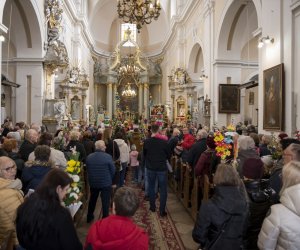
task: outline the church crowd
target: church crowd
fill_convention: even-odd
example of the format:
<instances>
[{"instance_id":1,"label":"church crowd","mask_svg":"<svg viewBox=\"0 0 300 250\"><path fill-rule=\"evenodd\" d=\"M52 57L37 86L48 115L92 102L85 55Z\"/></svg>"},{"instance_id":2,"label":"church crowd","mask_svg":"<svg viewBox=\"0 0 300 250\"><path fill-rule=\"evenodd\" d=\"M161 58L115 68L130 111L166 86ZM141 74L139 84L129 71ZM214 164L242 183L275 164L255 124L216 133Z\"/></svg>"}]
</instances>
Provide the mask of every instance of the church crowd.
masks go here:
<instances>
[{"instance_id":1,"label":"church crowd","mask_svg":"<svg viewBox=\"0 0 300 250\"><path fill-rule=\"evenodd\" d=\"M127 124L90 126L69 124L66 128L58 129L55 134L49 133L46 127L35 124L27 125L22 121L13 125L11 121L6 121L1 129L0 168L0 249L52 250L65 249L75 250L80 249L92 250L103 249L148 249L151 236L133 222L132 218L139 207L140 202L135 189L143 189L145 194L144 199L149 201L149 213L157 212L161 218L167 217L168 182L170 178L179 179L181 174L171 164L173 158L187 166L193 177L197 177L199 192L199 211L191 236L199 245L199 249L222 249L229 250L276 249L295 250L300 248L300 142L298 137L289 136L284 132L274 135L258 134L254 126L244 126L237 124L229 134L226 127L210 129L201 125L197 128L190 123L180 127L173 124L152 124L142 126ZM79 159L86 174L86 184L89 188L89 194L86 221L90 226L84 245L79 241L73 219L63 202L73 181L66 171L72 150L79 152ZM216 132L227 138L221 143L230 145L228 154L224 157L219 154ZM210 186L208 195L209 199L205 201L205 178L209 180ZM97 198L101 196L101 219L96 208Z\"/></svg>"}]
</instances>

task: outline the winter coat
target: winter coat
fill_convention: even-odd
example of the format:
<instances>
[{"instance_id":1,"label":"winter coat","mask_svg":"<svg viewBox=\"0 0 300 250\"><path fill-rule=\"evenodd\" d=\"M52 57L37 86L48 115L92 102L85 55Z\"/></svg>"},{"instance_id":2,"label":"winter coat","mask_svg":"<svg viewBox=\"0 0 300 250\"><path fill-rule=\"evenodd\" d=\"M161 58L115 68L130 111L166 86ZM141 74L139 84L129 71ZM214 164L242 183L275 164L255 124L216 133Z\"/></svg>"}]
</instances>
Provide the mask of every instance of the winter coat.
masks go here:
<instances>
[{"instance_id":1,"label":"winter coat","mask_svg":"<svg viewBox=\"0 0 300 250\"><path fill-rule=\"evenodd\" d=\"M211 174L211 165L213 161L213 155L215 151L211 149L208 149L200 155L200 157L197 162L194 169L196 177L197 176L199 176L208 175L210 178Z\"/></svg>"},{"instance_id":2,"label":"winter coat","mask_svg":"<svg viewBox=\"0 0 300 250\"><path fill-rule=\"evenodd\" d=\"M139 165L138 157L139 153L138 151L131 151L130 154L130 162L129 160L130 166L134 167Z\"/></svg>"},{"instance_id":3,"label":"winter coat","mask_svg":"<svg viewBox=\"0 0 300 250\"><path fill-rule=\"evenodd\" d=\"M8 157L12 159L15 163L17 167L17 175L15 175L19 178L21 178L21 176L23 169L25 165L23 160L21 158L20 154L19 154L15 152L9 152L8 155Z\"/></svg>"},{"instance_id":4,"label":"winter coat","mask_svg":"<svg viewBox=\"0 0 300 250\"><path fill-rule=\"evenodd\" d=\"M269 180L270 178L270 186L276 193L274 199L274 203L279 203L279 198L280 200L279 193L280 192L282 185L282 169L284 164L283 159L280 159L276 164L274 168L273 167Z\"/></svg>"},{"instance_id":5,"label":"winter coat","mask_svg":"<svg viewBox=\"0 0 300 250\"><path fill-rule=\"evenodd\" d=\"M125 217L116 215L112 215L104 219L98 221L92 225L89 231L87 236L85 246L85 250L90 244L93 250L120 250L118 249L127 250L136 250L134 249L143 250L148 250L148 237L144 230L143 230L133 223L132 219Z\"/></svg>"},{"instance_id":6,"label":"winter coat","mask_svg":"<svg viewBox=\"0 0 300 250\"><path fill-rule=\"evenodd\" d=\"M28 159L30 153L34 151L37 145L32 143L27 140L23 140L25 141L21 144L19 151L19 155L20 154L22 159L26 162Z\"/></svg>"},{"instance_id":7,"label":"winter coat","mask_svg":"<svg viewBox=\"0 0 300 250\"><path fill-rule=\"evenodd\" d=\"M50 155L49 161L50 161L56 166L63 170L67 167L67 162L64 153L59 150L55 149L51 147L50 150L51 150ZM28 159L28 161L35 161L35 155L33 151L29 156Z\"/></svg>"},{"instance_id":8,"label":"winter coat","mask_svg":"<svg viewBox=\"0 0 300 250\"><path fill-rule=\"evenodd\" d=\"M249 210L247 231L244 240L244 245L245 249L250 250L258 249L257 244L258 235L260 231L262 224L270 207L273 203L273 199L275 192L271 189L269 184L269 180L265 179L260 180L250 180L244 181L249 200L248 199L249 206Z\"/></svg>"},{"instance_id":9,"label":"winter coat","mask_svg":"<svg viewBox=\"0 0 300 250\"><path fill-rule=\"evenodd\" d=\"M84 140L83 138L82 143L84 147L86 152L86 156L87 156L92 153L95 152L95 145L93 141L87 138L85 139Z\"/></svg>"},{"instance_id":10,"label":"winter coat","mask_svg":"<svg viewBox=\"0 0 300 250\"><path fill-rule=\"evenodd\" d=\"M192 146L188 152L187 155L187 161L192 168L194 168L201 155L207 148L206 142L206 138L203 138L199 140L194 144Z\"/></svg>"},{"instance_id":11,"label":"winter coat","mask_svg":"<svg viewBox=\"0 0 300 250\"><path fill-rule=\"evenodd\" d=\"M17 209L16 230L20 245L27 250L82 250L82 245L77 235L71 215L68 209L59 204L55 204L56 202L41 198L35 193L25 200L25 202ZM28 225L28 216L30 216L32 224Z\"/></svg>"},{"instance_id":12,"label":"winter coat","mask_svg":"<svg viewBox=\"0 0 300 250\"><path fill-rule=\"evenodd\" d=\"M260 158L256 150L254 149L248 149L246 150L239 150L237 159L238 163L238 165L237 169L239 173L240 177L243 177L243 166L245 161L250 158L259 159L261 159Z\"/></svg>"},{"instance_id":13,"label":"winter coat","mask_svg":"<svg viewBox=\"0 0 300 250\"><path fill-rule=\"evenodd\" d=\"M183 141L181 145L184 148L182 149L189 150L191 148L194 143L195 139L191 134L184 134L183 137Z\"/></svg>"},{"instance_id":14,"label":"winter coat","mask_svg":"<svg viewBox=\"0 0 300 250\"><path fill-rule=\"evenodd\" d=\"M33 161L35 162L28 162L25 164L25 168L23 170L21 180L22 180L24 193L27 194L28 190L31 189L35 190L38 185L40 184L44 177L51 169L51 164L47 162L42 163L37 161Z\"/></svg>"},{"instance_id":15,"label":"winter coat","mask_svg":"<svg viewBox=\"0 0 300 250\"><path fill-rule=\"evenodd\" d=\"M166 162L171 156L170 148L166 141L153 137L150 138L145 140L143 150L143 157L144 163L143 163L146 167L148 169L154 171L166 171L167 167Z\"/></svg>"},{"instance_id":16,"label":"winter coat","mask_svg":"<svg viewBox=\"0 0 300 250\"><path fill-rule=\"evenodd\" d=\"M88 156L86 162L88 177L90 187L95 188L99 188L108 187L112 185L112 180L114 176L115 172L115 167L111 156L108 154L100 150L96 150L96 151Z\"/></svg>"},{"instance_id":17,"label":"winter coat","mask_svg":"<svg viewBox=\"0 0 300 250\"><path fill-rule=\"evenodd\" d=\"M110 139L109 138L107 145L106 143L106 148L105 152L109 154L113 157L113 161L115 161L119 159L120 157L120 151L118 146L116 142Z\"/></svg>"},{"instance_id":18,"label":"winter coat","mask_svg":"<svg viewBox=\"0 0 300 250\"><path fill-rule=\"evenodd\" d=\"M17 238L15 230L15 223L14 225L16 215L16 211L19 206L23 201L23 194L21 190L22 184L19 179L14 180L10 180L6 179L0 177L0 246L8 235L8 233L12 232L12 241L7 244L10 246L18 244ZM8 250L12 250L12 247L8 249Z\"/></svg>"},{"instance_id":19,"label":"winter coat","mask_svg":"<svg viewBox=\"0 0 300 250\"><path fill-rule=\"evenodd\" d=\"M227 225L223 233L215 243L209 250L237 250L241 249L243 234L245 231L246 222L248 211L246 199L243 193L238 187L230 186L216 186L214 196L207 202L202 204L193 230L192 236L195 241L201 244L201 247L208 247L218 237L223 225L227 220Z\"/></svg>"},{"instance_id":20,"label":"winter coat","mask_svg":"<svg viewBox=\"0 0 300 250\"><path fill-rule=\"evenodd\" d=\"M174 150L175 148L178 144L179 140L179 136L174 136L170 138L168 142L168 144L170 148L172 154L174 154Z\"/></svg>"},{"instance_id":21,"label":"winter coat","mask_svg":"<svg viewBox=\"0 0 300 250\"><path fill-rule=\"evenodd\" d=\"M268 217L266 217L263 223L258 239L258 245L259 249L266 250L300 250L300 198L300 184L298 184L285 189L281 196L280 200L281 204L278 204L271 206L271 212Z\"/></svg>"},{"instance_id":22,"label":"winter coat","mask_svg":"<svg viewBox=\"0 0 300 250\"><path fill-rule=\"evenodd\" d=\"M129 161L129 148L126 142L122 139L115 139L114 141L116 142L119 148L120 154L120 162L123 163L128 163Z\"/></svg>"}]
</instances>

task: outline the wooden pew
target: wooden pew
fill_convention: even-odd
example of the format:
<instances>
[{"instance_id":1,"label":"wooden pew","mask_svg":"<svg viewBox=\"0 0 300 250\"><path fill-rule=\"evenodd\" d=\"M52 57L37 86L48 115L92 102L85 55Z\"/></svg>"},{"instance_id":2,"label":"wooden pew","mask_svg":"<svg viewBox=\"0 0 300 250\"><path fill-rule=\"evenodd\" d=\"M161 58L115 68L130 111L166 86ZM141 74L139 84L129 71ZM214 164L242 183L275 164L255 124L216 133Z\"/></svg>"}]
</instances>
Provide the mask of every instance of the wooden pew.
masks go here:
<instances>
[{"instance_id":1,"label":"wooden pew","mask_svg":"<svg viewBox=\"0 0 300 250\"><path fill-rule=\"evenodd\" d=\"M193 219L196 220L198 211L199 197L199 177L196 177L194 174L194 179L192 192L191 197L191 214Z\"/></svg>"},{"instance_id":2,"label":"wooden pew","mask_svg":"<svg viewBox=\"0 0 300 250\"><path fill-rule=\"evenodd\" d=\"M192 176L191 167L187 164L186 166L184 180L184 185L183 196L184 198L183 203L186 208L189 208L191 205L191 195L193 179Z\"/></svg>"}]
</instances>

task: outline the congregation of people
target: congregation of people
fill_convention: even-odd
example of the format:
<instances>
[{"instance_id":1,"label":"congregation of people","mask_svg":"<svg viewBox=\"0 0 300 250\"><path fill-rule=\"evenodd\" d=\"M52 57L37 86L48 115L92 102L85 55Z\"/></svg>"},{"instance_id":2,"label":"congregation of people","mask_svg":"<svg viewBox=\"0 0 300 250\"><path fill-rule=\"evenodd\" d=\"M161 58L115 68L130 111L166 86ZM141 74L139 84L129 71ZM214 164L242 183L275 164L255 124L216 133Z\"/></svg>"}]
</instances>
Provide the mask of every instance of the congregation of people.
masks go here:
<instances>
[{"instance_id":1,"label":"congregation of people","mask_svg":"<svg viewBox=\"0 0 300 250\"><path fill-rule=\"evenodd\" d=\"M0 249L52 250L83 249L89 250L106 249L148 249L151 236L133 222L132 218L141 204L136 190L144 190L144 200L149 201L149 213L157 213L162 218L167 218L168 182L170 178L179 179L181 174L171 164L173 158L187 166L191 174L198 182L199 194L198 214L191 237L199 244L199 249L226 249L230 250L275 249L295 250L300 248L300 167L300 140L283 132L278 135L258 134L254 126L243 127L236 125L236 131L231 135L232 143L231 153L222 160L216 149L215 132L220 131L223 135L227 132L226 127L209 129L200 125L197 129L192 123L181 126L166 124L162 127L155 123L138 128L131 125L109 126L71 126L59 130L54 134L48 133L46 127L35 124L28 126L22 122L13 125L10 120L2 126L0 156ZM73 181L66 171L68 161L73 150L79 153L79 160L86 175L86 182L89 192L86 221L90 226L84 245L80 242L71 214L64 204L64 200ZM101 200L101 213L96 207L99 195ZM206 177L210 184L209 192L204 188ZM279 143L277 148L271 147L274 140Z\"/></svg>"}]
</instances>

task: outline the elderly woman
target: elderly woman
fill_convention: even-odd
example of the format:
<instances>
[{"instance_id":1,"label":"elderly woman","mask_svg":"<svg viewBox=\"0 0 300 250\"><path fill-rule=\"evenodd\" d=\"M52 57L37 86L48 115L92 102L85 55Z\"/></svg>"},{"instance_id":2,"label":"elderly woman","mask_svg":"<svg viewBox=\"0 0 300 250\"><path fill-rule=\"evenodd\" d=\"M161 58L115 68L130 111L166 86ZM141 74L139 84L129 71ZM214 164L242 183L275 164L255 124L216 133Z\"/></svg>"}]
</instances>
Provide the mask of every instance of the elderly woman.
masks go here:
<instances>
[{"instance_id":1,"label":"elderly woman","mask_svg":"<svg viewBox=\"0 0 300 250\"><path fill-rule=\"evenodd\" d=\"M12 250L14 246L18 245L18 241L16 235L14 222L17 208L23 201L23 194L21 190L22 184L20 180L15 178L17 168L14 161L8 157L2 156L0 159L0 248L5 245L6 249Z\"/></svg>"},{"instance_id":2,"label":"elderly woman","mask_svg":"<svg viewBox=\"0 0 300 250\"><path fill-rule=\"evenodd\" d=\"M246 195L241 181L236 170L231 165L219 164L214 177L214 183L216 186L214 196L206 203L202 204L192 234L194 241L200 244L202 248L213 250L223 249L238 250L242 249L243 241L243 234L245 230L248 211L247 206Z\"/></svg>"},{"instance_id":3,"label":"elderly woman","mask_svg":"<svg viewBox=\"0 0 300 250\"><path fill-rule=\"evenodd\" d=\"M45 177L42 182L36 190L17 210L16 227L17 235L21 246L26 249L35 250L46 250L63 249L82 250L82 246L78 238L70 213L62 204L64 198L73 180L69 177L67 173L59 169L52 169Z\"/></svg>"},{"instance_id":4,"label":"elderly woman","mask_svg":"<svg viewBox=\"0 0 300 250\"><path fill-rule=\"evenodd\" d=\"M28 189L36 189L36 188L40 183L46 174L51 170L52 166L53 165L51 161L49 161L51 151L49 146L43 145L38 145L34 151L35 157L35 161L30 161L26 162L25 167L23 170L22 177L21 179L24 187L23 188L23 189L26 195L28 191L30 190Z\"/></svg>"},{"instance_id":5,"label":"elderly woman","mask_svg":"<svg viewBox=\"0 0 300 250\"><path fill-rule=\"evenodd\" d=\"M14 139L5 139L3 144L3 148L7 153L9 158L11 158L15 163L17 167L17 172L16 176L17 178L21 178L22 173L24 166L24 162L18 152L18 145L16 140Z\"/></svg>"},{"instance_id":6,"label":"elderly woman","mask_svg":"<svg viewBox=\"0 0 300 250\"><path fill-rule=\"evenodd\" d=\"M80 137L80 132L74 130L70 132L70 140L66 148L66 152L67 151L71 152L73 148L74 149L78 152L80 153L79 158L79 160L84 162L86 158L86 152L83 144L79 141Z\"/></svg>"},{"instance_id":7,"label":"elderly woman","mask_svg":"<svg viewBox=\"0 0 300 250\"><path fill-rule=\"evenodd\" d=\"M238 142L239 148L237 162L238 160L238 170L240 177L243 177L242 172L243 174L243 166L245 161L250 158L255 159L260 159L255 146L255 143L252 137L248 136L241 136L238 138Z\"/></svg>"},{"instance_id":8,"label":"elderly woman","mask_svg":"<svg viewBox=\"0 0 300 250\"><path fill-rule=\"evenodd\" d=\"M282 174L282 188L280 192L280 202L282 203L271 206L271 213L265 218L258 239L258 247L263 250L266 249L270 250L273 249L299 249L300 245L300 208L299 204L300 190L300 161L291 161L283 167Z\"/></svg>"}]
</instances>

